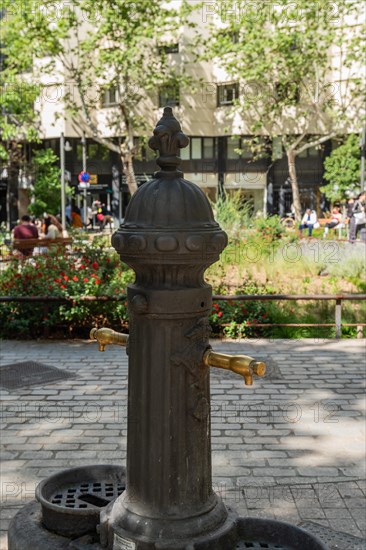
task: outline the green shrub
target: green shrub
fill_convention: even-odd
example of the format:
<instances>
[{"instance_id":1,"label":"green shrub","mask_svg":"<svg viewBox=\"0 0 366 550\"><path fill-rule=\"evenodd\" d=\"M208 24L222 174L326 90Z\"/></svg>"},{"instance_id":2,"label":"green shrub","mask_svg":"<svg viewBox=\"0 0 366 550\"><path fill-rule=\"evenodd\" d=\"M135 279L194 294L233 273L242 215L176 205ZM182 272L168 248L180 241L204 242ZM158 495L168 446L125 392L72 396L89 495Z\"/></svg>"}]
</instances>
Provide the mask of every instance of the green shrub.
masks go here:
<instances>
[{"instance_id":1,"label":"green shrub","mask_svg":"<svg viewBox=\"0 0 366 550\"><path fill-rule=\"evenodd\" d=\"M76 249L72 255L65 254L63 249L51 249L48 254L34 257L23 261L14 258L0 277L0 294L8 296L50 296L68 298L68 303L26 303L12 302L0 304L1 337L15 335L24 336L28 334L33 337L42 334L45 324L51 330L63 325L68 327L68 332L85 334L88 328L94 325L120 325L127 321L126 286L134 277L133 272L126 266L121 263L117 255L105 247L102 240L95 239L93 244ZM118 298L119 302L82 301L88 297L111 296Z\"/></svg>"}]
</instances>

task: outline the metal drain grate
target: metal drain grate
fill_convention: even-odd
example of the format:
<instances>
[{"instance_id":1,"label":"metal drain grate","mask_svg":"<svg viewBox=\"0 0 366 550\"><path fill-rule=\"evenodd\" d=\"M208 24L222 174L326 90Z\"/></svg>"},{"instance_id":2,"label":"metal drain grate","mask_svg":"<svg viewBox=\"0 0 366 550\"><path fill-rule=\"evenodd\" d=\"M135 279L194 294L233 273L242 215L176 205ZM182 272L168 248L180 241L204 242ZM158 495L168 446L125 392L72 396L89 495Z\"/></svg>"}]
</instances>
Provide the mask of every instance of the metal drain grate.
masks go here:
<instances>
[{"instance_id":1,"label":"metal drain grate","mask_svg":"<svg viewBox=\"0 0 366 550\"><path fill-rule=\"evenodd\" d=\"M241 541L236 547L236 549L240 549L242 550L250 548L256 550L260 549L281 550L292 550L287 547L285 547L281 545L273 544L261 542L251 542Z\"/></svg>"},{"instance_id":2,"label":"metal drain grate","mask_svg":"<svg viewBox=\"0 0 366 550\"><path fill-rule=\"evenodd\" d=\"M103 482L87 482L78 484L62 489L57 492L53 493L49 500L53 504L57 505L61 507L81 509L101 508L107 505L121 494L125 489L125 485L121 483L116 484L116 483L101 481Z\"/></svg>"},{"instance_id":3,"label":"metal drain grate","mask_svg":"<svg viewBox=\"0 0 366 550\"><path fill-rule=\"evenodd\" d=\"M318 537L328 548L328 550L366 550L366 540L343 532L336 531L328 527L310 521L308 522L303 522L298 526Z\"/></svg>"},{"instance_id":4,"label":"metal drain grate","mask_svg":"<svg viewBox=\"0 0 366 550\"><path fill-rule=\"evenodd\" d=\"M43 385L49 383L67 379L75 376L63 370L32 361L11 364L0 367L0 386L6 389L10 390L37 385Z\"/></svg>"}]
</instances>

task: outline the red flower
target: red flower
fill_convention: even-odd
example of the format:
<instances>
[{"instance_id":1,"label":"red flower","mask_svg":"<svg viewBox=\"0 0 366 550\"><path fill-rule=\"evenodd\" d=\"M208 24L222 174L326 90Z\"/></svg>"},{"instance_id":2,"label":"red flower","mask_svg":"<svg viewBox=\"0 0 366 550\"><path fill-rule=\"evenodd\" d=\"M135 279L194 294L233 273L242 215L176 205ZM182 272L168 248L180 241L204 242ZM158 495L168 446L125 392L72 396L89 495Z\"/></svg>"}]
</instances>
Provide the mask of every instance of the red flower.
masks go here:
<instances>
[{"instance_id":1,"label":"red flower","mask_svg":"<svg viewBox=\"0 0 366 550\"><path fill-rule=\"evenodd\" d=\"M65 281L68 281L69 279L70 278L66 275L64 275L63 278Z\"/></svg>"},{"instance_id":2,"label":"red flower","mask_svg":"<svg viewBox=\"0 0 366 550\"><path fill-rule=\"evenodd\" d=\"M92 264L92 268L94 269L98 269L99 267L98 263L97 262L93 262Z\"/></svg>"},{"instance_id":3,"label":"red flower","mask_svg":"<svg viewBox=\"0 0 366 550\"><path fill-rule=\"evenodd\" d=\"M88 278L85 277L83 280L86 284L88 282Z\"/></svg>"},{"instance_id":4,"label":"red flower","mask_svg":"<svg viewBox=\"0 0 366 550\"><path fill-rule=\"evenodd\" d=\"M99 285L101 282L99 279L96 279L95 283Z\"/></svg>"},{"instance_id":5,"label":"red flower","mask_svg":"<svg viewBox=\"0 0 366 550\"><path fill-rule=\"evenodd\" d=\"M219 312L218 313L218 317L222 317L223 313L221 311Z\"/></svg>"},{"instance_id":6,"label":"red flower","mask_svg":"<svg viewBox=\"0 0 366 550\"><path fill-rule=\"evenodd\" d=\"M62 287L60 288L66 289L66 285L63 284L59 286Z\"/></svg>"},{"instance_id":7,"label":"red flower","mask_svg":"<svg viewBox=\"0 0 366 550\"><path fill-rule=\"evenodd\" d=\"M78 278L76 275L72 277L72 280L76 282L77 280L78 282Z\"/></svg>"},{"instance_id":8,"label":"red flower","mask_svg":"<svg viewBox=\"0 0 366 550\"><path fill-rule=\"evenodd\" d=\"M80 267L80 269L85 269L85 265L83 263Z\"/></svg>"}]
</instances>

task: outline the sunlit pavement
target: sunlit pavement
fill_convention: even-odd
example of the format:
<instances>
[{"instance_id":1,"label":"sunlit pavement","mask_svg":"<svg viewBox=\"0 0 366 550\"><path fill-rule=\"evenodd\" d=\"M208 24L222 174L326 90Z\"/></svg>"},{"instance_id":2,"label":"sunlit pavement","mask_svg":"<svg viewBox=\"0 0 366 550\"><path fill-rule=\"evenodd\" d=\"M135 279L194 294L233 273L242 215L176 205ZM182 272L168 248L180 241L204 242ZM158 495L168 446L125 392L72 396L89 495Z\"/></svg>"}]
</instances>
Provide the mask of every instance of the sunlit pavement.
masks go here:
<instances>
[{"instance_id":1,"label":"sunlit pavement","mask_svg":"<svg viewBox=\"0 0 366 550\"><path fill-rule=\"evenodd\" d=\"M215 349L223 352L248 354L268 362L268 373L264 379L256 378L253 387L245 387L240 376L218 369L211 369L213 476L214 489L229 504L245 515L282 519L298 524L304 521L312 521L359 537L364 536L366 527L365 498L365 402L364 397L365 365L365 340L260 340L211 343ZM62 381L2 391L1 538L1 550L6 550L6 531L9 521L21 506L33 499L36 484L48 475L69 467L97 463L124 464L126 454L127 378L127 357L124 349L111 346L102 354L95 343L83 341L6 341L1 343L1 365L32 361L62 369L75 376Z\"/></svg>"}]
</instances>

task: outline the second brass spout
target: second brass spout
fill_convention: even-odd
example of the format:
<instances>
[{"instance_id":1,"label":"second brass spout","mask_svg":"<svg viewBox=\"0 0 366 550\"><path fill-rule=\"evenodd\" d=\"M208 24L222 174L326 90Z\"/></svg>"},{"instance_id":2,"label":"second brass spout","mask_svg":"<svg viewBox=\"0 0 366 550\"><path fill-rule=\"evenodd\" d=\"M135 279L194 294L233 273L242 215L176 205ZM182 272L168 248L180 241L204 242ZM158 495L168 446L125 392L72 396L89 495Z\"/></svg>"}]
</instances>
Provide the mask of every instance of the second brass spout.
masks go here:
<instances>
[{"instance_id":1,"label":"second brass spout","mask_svg":"<svg viewBox=\"0 0 366 550\"><path fill-rule=\"evenodd\" d=\"M98 344L99 351L104 352L106 345L110 344L114 344L122 346L126 346L128 339L128 335L121 333L119 333L111 329L107 328L102 328L98 329L93 327L90 332L90 338L93 340L97 340Z\"/></svg>"},{"instance_id":2,"label":"second brass spout","mask_svg":"<svg viewBox=\"0 0 366 550\"><path fill-rule=\"evenodd\" d=\"M253 357L242 355L231 355L214 352L213 350L209 349L204 354L203 359L203 363L207 366L221 368L234 372L240 375L244 378L245 385L253 385L253 375L256 375L260 377L264 376L266 371L266 367L265 363L257 361Z\"/></svg>"}]
</instances>

